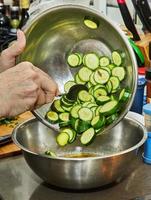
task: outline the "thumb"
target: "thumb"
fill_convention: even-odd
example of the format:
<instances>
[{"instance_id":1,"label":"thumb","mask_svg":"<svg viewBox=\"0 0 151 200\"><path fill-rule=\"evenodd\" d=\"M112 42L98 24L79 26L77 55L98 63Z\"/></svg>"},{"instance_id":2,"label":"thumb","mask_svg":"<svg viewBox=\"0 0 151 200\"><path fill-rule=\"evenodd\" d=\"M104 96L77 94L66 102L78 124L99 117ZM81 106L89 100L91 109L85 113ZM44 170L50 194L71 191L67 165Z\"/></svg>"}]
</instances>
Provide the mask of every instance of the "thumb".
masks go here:
<instances>
[{"instance_id":1,"label":"thumb","mask_svg":"<svg viewBox=\"0 0 151 200\"><path fill-rule=\"evenodd\" d=\"M13 58L21 54L23 51L26 45L26 39L24 34L23 31L19 30L17 32L17 41L14 42L7 50L7 56L9 56L9 58Z\"/></svg>"}]
</instances>

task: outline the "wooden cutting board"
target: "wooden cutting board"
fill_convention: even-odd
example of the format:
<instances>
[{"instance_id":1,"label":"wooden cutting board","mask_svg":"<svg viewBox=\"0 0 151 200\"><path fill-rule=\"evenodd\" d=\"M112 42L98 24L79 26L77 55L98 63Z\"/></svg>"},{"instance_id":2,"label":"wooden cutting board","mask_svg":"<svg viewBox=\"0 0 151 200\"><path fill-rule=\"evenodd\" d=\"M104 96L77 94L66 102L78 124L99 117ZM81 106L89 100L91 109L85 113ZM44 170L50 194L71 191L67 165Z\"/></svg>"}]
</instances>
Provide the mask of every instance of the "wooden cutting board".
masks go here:
<instances>
[{"instance_id":1,"label":"wooden cutting board","mask_svg":"<svg viewBox=\"0 0 151 200\"><path fill-rule=\"evenodd\" d=\"M0 125L0 136L2 136L7 135L12 133L12 131L16 125L24 121L33 117L32 113L30 112L26 112L22 114L17 117L16 120L15 119L12 123L5 125ZM0 148L0 158L2 158L10 156L16 155L22 152L21 151L13 142L10 143L1 147Z\"/></svg>"}]
</instances>

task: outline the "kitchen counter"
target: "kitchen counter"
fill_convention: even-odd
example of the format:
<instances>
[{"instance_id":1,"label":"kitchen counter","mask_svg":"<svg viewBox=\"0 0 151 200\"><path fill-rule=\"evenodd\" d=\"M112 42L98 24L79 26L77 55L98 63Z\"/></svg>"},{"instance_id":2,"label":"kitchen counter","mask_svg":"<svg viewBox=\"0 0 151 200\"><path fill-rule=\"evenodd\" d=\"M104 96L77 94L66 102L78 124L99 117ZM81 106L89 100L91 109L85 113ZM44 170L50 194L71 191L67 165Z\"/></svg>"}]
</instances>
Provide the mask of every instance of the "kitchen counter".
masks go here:
<instances>
[{"instance_id":1,"label":"kitchen counter","mask_svg":"<svg viewBox=\"0 0 151 200\"><path fill-rule=\"evenodd\" d=\"M42 180L38 177L34 173L28 166L23 157L24 156L16 156L10 158L0 159L0 200L50 200L48 199L55 200L93 200L91 199L98 200L127 200L132 199L139 196L150 195L146 198L137 198L137 200L151 200L151 184L151 166L144 164L140 158L135 170L131 175L123 180L119 183L113 184L107 187L97 189L90 191L81 191L81 192L65 190L46 185Z\"/></svg>"}]
</instances>

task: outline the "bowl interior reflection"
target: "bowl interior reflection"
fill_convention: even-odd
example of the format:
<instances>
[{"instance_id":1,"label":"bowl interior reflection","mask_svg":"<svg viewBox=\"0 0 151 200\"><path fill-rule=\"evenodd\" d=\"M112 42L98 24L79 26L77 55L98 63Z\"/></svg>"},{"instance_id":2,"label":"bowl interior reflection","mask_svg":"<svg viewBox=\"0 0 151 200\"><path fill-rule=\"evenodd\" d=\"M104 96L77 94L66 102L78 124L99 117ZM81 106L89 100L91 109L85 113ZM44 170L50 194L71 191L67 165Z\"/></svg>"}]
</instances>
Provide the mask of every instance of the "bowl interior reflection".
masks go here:
<instances>
[{"instance_id":1,"label":"bowl interior reflection","mask_svg":"<svg viewBox=\"0 0 151 200\"><path fill-rule=\"evenodd\" d=\"M102 157L112 155L126 150L135 146L141 141L144 136L142 132L142 127L132 121L125 118L116 126L106 134L98 135L93 142L93 143L88 146L83 146L80 142L78 137L75 142L64 147L60 147L56 142L56 137L58 133L51 129L47 127L35 119L30 120L26 125L26 123L21 126L19 131L16 135L17 142L24 148L32 152L39 154L44 154L45 150L50 150L56 153L60 157L91 157L100 156Z\"/></svg>"}]
</instances>

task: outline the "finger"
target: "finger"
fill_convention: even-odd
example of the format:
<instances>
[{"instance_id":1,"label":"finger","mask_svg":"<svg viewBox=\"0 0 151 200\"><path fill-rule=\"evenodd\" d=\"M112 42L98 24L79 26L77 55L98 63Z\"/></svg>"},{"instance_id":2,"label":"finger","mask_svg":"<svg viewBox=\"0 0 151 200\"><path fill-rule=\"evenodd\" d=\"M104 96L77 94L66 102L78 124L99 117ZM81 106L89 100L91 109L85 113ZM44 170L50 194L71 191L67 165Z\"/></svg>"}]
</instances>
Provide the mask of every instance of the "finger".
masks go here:
<instances>
[{"instance_id":1,"label":"finger","mask_svg":"<svg viewBox=\"0 0 151 200\"><path fill-rule=\"evenodd\" d=\"M13 57L13 58L21 54L23 51L26 45L26 39L24 33L20 30L18 30L17 33L17 41L16 41L6 50L7 52L7 54L4 54L8 57L6 58L9 59Z\"/></svg>"},{"instance_id":2,"label":"finger","mask_svg":"<svg viewBox=\"0 0 151 200\"><path fill-rule=\"evenodd\" d=\"M51 92L52 90L56 90L54 91L56 96L59 92L58 86L56 82L47 74L45 72L34 66L33 65L33 70L37 72L39 76L37 77L39 77L41 81L41 85L42 89L46 92Z\"/></svg>"},{"instance_id":3,"label":"finger","mask_svg":"<svg viewBox=\"0 0 151 200\"><path fill-rule=\"evenodd\" d=\"M46 104L45 92L44 94L43 90L39 89L37 96L37 100L34 107L37 108L45 104Z\"/></svg>"}]
</instances>

